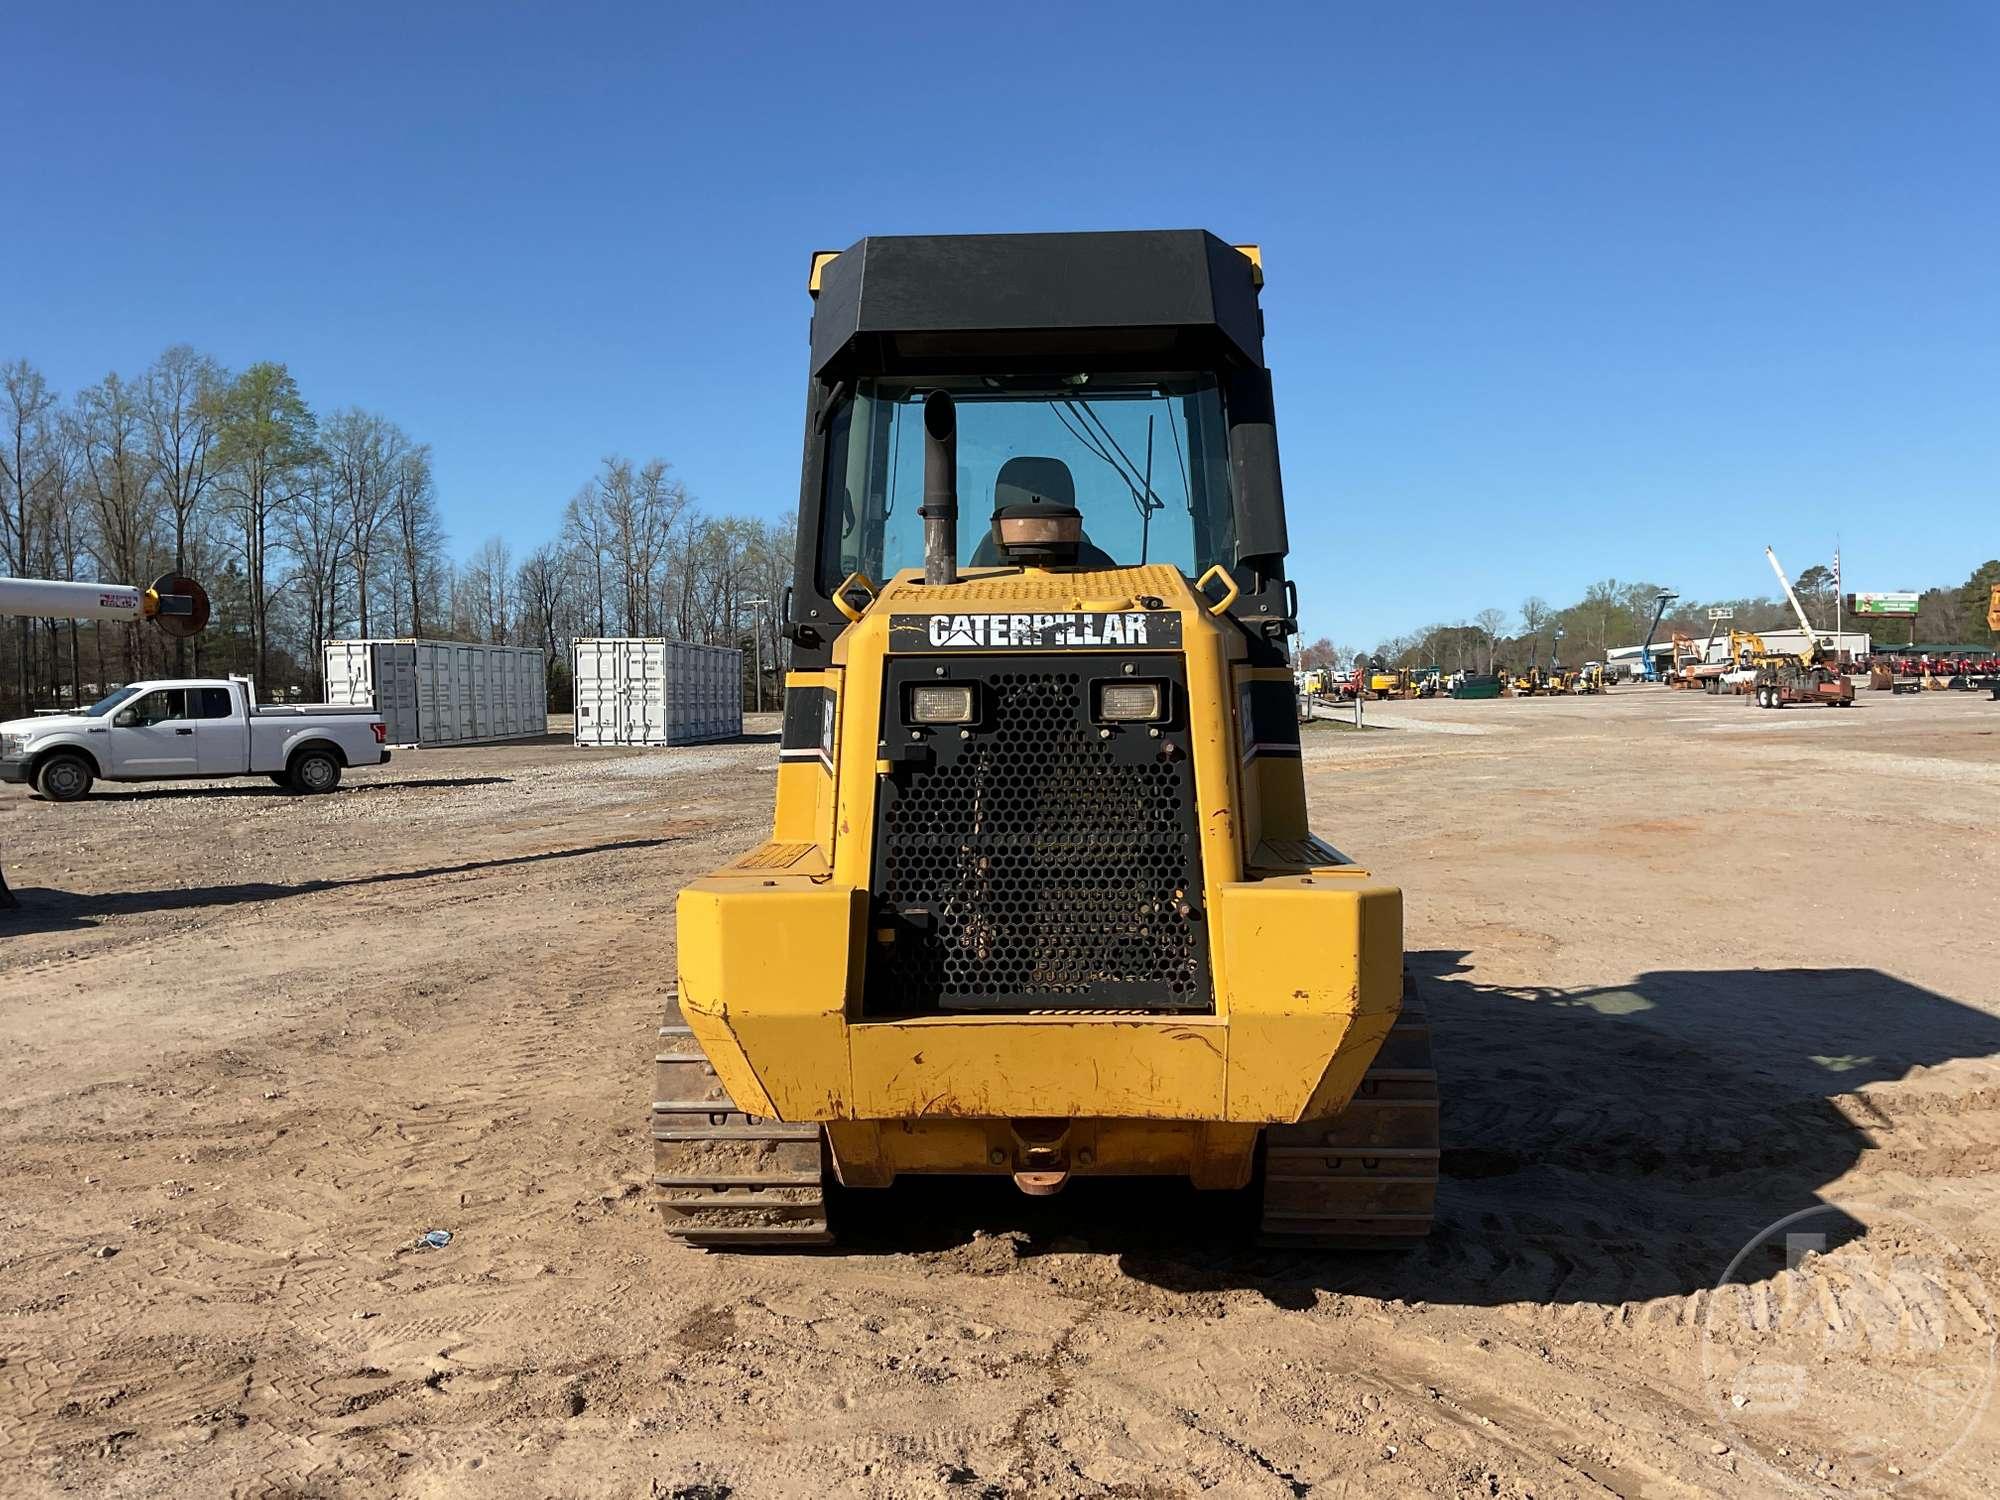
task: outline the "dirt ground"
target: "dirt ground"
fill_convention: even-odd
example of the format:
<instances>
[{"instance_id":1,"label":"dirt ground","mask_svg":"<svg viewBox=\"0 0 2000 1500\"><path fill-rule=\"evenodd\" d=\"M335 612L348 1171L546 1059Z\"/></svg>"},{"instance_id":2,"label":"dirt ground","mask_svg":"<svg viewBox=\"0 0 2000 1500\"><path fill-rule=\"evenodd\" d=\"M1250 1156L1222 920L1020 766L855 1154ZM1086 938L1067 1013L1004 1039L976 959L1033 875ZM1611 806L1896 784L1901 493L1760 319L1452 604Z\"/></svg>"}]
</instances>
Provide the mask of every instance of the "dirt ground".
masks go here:
<instances>
[{"instance_id":1,"label":"dirt ground","mask_svg":"<svg viewBox=\"0 0 2000 1500\"><path fill-rule=\"evenodd\" d=\"M770 719L743 742L694 750L586 753L552 742L404 755L324 799L294 799L260 783L111 788L70 807L0 788L0 851L26 909L0 923L0 1492L26 1494L1134 1496L1992 1494L2000 1431L1989 1388L2000 1231L2000 704L1963 693L1787 711L1637 687L1601 699L1371 705L1372 731L1306 730L1317 831L1407 890L1407 948L1430 994L1447 1134L1439 1230L1406 1257L1262 1252L1246 1236L1244 1199L1155 1183L1087 1183L1033 1202L1004 1184L913 1183L836 1202L849 1238L838 1254L725 1258L669 1244L646 1205L648 1066L672 957L675 890L765 833L777 750ZM1730 1294L1710 1290L1767 1225L1825 1206L1745 1260ZM1869 1304L1871 1264L1907 1278Z\"/></svg>"}]
</instances>

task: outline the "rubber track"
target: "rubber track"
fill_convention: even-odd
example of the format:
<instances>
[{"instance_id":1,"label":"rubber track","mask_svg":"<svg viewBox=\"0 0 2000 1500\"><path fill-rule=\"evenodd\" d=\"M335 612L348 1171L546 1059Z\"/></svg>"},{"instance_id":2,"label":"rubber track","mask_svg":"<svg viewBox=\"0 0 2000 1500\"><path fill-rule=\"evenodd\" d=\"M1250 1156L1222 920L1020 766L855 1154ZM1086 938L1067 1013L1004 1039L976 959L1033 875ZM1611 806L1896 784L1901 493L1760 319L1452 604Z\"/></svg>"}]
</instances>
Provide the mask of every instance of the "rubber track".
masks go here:
<instances>
[{"instance_id":1,"label":"rubber track","mask_svg":"<svg viewBox=\"0 0 2000 1500\"><path fill-rule=\"evenodd\" d=\"M1432 1229L1439 1172L1439 1100L1427 1012L1412 978L1406 976L1402 1010L1346 1111L1330 1119L1265 1129L1259 1242L1272 1247L1401 1249L1418 1244Z\"/></svg>"},{"instance_id":2,"label":"rubber track","mask_svg":"<svg viewBox=\"0 0 2000 1500\"><path fill-rule=\"evenodd\" d=\"M789 1124L739 1112L675 1007L659 1030L651 1124L654 1153L653 1198L668 1232L685 1243L703 1247L790 1249L832 1244L826 1218L824 1153L818 1124Z\"/></svg>"}]
</instances>

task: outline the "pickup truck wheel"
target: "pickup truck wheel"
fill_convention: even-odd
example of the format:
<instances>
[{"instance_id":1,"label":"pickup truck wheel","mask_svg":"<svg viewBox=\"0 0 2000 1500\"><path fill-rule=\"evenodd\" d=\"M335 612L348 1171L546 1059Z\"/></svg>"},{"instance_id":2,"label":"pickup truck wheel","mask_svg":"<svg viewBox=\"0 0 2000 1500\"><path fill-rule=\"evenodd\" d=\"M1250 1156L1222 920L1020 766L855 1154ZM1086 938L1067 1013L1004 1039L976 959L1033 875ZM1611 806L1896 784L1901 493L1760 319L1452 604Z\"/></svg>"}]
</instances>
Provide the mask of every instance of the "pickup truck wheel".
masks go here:
<instances>
[{"instance_id":1,"label":"pickup truck wheel","mask_svg":"<svg viewBox=\"0 0 2000 1500\"><path fill-rule=\"evenodd\" d=\"M45 798L53 802L68 802L78 800L88 795L95 776L89 762L80 755L59 753L51 756L39 767L36 778L36 787Z\"/></svg>"},{"instance_id":2,"label":"pickup truck wheel","mask_svg":"<svg viewBox=\"0 0 2000 1500\"><path fill-rule=\"evenodd\" d=\"M329 793L336 789L341 779L342 768L338 759L330 752L322 750L306 750L294 757L289 766L290 783L295 790L307 794Z\"/></svg>"}]
</instances>

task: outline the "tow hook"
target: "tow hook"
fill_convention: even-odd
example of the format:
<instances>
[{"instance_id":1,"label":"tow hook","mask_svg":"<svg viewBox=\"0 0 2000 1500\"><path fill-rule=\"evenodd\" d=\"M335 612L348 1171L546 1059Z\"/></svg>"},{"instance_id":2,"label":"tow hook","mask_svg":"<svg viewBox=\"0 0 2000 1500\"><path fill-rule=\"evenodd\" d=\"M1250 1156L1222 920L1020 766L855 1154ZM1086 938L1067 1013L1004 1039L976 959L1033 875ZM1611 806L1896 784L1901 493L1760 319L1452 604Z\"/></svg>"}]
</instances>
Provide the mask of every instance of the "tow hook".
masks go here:
<instances>
[{"instance_id":1,"label":"tow hook","mask_svg":"<svg viewBox=\"0 0 2000 1500\"><path fill-rule=\"evenodd\" d=\"M1067 1120L1029 1119L1010 1122L1016 1142L1020 1167L1012 1176L1017 1188L1028 1196L1047 1197L1060 1192L1070 1178L1067 1148L1070 1124Z\"/></svg>"}]
</instances>

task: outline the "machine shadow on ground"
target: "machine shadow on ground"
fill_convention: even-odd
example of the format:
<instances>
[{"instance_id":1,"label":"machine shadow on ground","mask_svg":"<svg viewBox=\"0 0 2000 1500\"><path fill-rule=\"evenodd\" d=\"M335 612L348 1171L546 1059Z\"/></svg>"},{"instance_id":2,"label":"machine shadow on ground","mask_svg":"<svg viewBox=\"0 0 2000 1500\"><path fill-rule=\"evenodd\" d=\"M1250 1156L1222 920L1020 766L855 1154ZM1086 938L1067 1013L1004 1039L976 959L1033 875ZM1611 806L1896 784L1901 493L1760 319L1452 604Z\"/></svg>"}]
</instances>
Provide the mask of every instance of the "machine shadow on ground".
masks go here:
<instances>
[{"instance_id":1,"label":"machine shadow on ground","mask_svg":"<svg viewBox=\"0 0 2000 1500\"><path fill-rule=\"evenodd\" d=\"M318 879L295 883L245 882L237 884L79 894L38 887L15 888L20 910L0 911L0 936L32 932L48 932L92 927L105 918L179 910L220 908L248 903L276 901L324 892L478 873L557 860L658 848L676 841L670 837L619 840L583 846L345 878Z\"/></svg>"},{"instance_id":2,"label":"machine shadow on ground","mask_svg":"<svg viewBox=\"0 0 2000 1500\"><path fill-rule=\"evenodd\" d=\"M1118 1255L1127 1275L1179 1292L1256 1288L1283 1305L1309 1305L1319 1290L1471 1306L1523 1301L1606 1306L1688 1294L1714 1285L1737 1252L1774 1221L1815 1204L1891 1124L1848 1094L1924 1067L2000 1053L2000 1019L1872 969L1658 971L1612 989L1513 988L1478 983L1463 952L1413 952L1407 959L1428 997L1443 1104L1443 1170L1437 1227L1423 1247L1406 1252L1276 1251L1255 1247L1253 1194L1201 1194L1181 1182L1076 1180L1056 1199L1026 1199L1003 1180L906 1178L884 1193L841 1193L834 1204L844 1247L861 1253L972 1248L998 1236L1006 1257L1081 1250ZM1860 1230L1819 1220L1834 1244Z\"/></svg>"}]
</instances>

